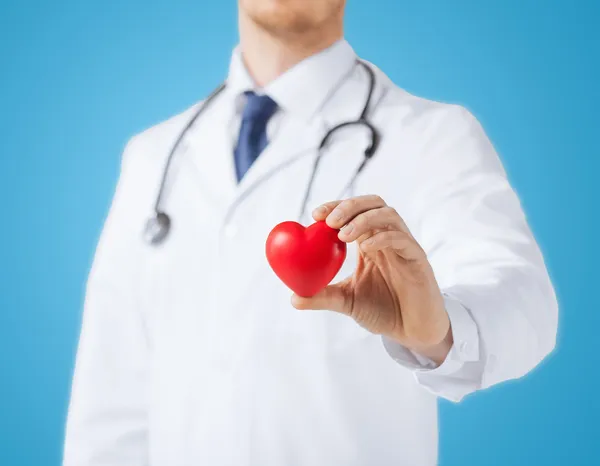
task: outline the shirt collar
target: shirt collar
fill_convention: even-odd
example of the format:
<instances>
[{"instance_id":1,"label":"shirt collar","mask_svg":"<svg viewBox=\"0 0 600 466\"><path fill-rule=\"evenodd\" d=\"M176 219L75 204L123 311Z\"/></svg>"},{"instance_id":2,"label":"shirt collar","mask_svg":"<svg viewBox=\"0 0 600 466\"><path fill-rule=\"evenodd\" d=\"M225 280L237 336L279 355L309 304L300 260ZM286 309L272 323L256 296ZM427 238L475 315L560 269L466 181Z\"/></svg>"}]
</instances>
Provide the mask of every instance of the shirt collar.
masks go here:
<instances>
[{"instance_id":1,"label":"shirt collar","mask_svg":"<svg viewBox=\"0 0 600 466\"><path fill-rule=\"evenodd\" d=\"M244 91L251 91L269 95L283 111L298 115L306 119L313 117L321 108L343 79L355 65L357 58L355 53L346 40L342 39L322 51L303 60L261 89L257 87L244 65L239 44L233 51L226 85L236 98L236 111L240 112L244 102Z\"/></svg>"}]
</instances>

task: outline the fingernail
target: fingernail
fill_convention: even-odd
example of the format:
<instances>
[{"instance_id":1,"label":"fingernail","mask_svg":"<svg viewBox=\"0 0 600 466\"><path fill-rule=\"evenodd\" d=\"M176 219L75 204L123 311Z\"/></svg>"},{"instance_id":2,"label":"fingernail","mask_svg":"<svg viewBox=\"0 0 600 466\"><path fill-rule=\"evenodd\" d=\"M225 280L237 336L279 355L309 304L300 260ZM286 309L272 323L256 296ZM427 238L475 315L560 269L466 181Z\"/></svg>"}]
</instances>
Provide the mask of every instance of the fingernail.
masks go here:
<instances>
[{"instance_id":1,"label":"fingernail","mask_svg":"<svg viewBox=\"0 0 600 466\"><path fill-rule=\"evenodd\" d=\"M342 228L342 232L346 235L350 234L353 230L354 227L353 226L351 223L349 223Z\"/></svg>"},{"instance_id":2,"label":"fingernail","mask_svg":"<svg viewBox=\"0 0 600 466\"><path fill-rule=\"evenodd\" d=\"M338 221L342 219L342 213L340 210L336 209L330 214L330 219L334 221Z\"/></svg>"},{"instance_id":3,"label":"fingernail","mask_svg":"<svg viewBox=\"0 0 600 466\"><path fill-rule=\"evenodd\" d=\"M322 205L314 209L313 213L316 214L324 214L326 211L326 207Z\"/></svg>"}]
</instances>

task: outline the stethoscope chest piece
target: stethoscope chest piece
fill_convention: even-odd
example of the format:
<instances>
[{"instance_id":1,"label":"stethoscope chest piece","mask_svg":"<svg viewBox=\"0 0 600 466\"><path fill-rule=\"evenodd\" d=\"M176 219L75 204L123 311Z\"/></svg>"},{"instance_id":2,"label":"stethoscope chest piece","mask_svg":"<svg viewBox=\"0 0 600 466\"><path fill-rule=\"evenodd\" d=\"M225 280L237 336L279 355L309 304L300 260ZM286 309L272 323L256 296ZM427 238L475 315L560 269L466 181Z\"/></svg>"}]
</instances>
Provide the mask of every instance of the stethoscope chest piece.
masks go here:
<instances>
[{"instance_id":1,"label":"stethoscope chest piece","mask_svg":"<svg viewBox=\"0 0 600 466\"><path fill-rule=\"evenodd\" d=\"M144 238L148 244L155 245L160 245L169 234L171 225L171 221L168 215L162 212L158 212L148 219L144 231Z\"/></svg>"}]
</instances>

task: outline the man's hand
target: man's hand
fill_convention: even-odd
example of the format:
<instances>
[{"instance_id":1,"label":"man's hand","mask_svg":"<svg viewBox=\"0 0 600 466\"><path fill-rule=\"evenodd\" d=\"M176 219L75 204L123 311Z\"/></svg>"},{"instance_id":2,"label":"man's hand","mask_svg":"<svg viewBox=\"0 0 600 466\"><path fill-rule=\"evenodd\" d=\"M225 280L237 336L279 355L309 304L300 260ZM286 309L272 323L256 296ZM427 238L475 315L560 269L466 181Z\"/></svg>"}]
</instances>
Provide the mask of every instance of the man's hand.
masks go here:
<instances>
[{"instance_id":1,"label":"man's hand","mask_svg":"<svg viewBox=\"0 0 600 466\"><path fill-rule=\"evenodd\" d=\"M324 220L332 228L341 229L339 239L347 243L356 241L359 253L357 266L354 274L341 282L329 286L313 297L308 298L292 295L292 305L298 309L322 309L336 311L350 316L359 324L371 332L384 335L397 341L406 347L441 364L446 357L452 345L452 334L442 295L424 251L413 237L399 214L376 194L323 204L312 213L316 221Z\"/></svg>"}]
</instances>

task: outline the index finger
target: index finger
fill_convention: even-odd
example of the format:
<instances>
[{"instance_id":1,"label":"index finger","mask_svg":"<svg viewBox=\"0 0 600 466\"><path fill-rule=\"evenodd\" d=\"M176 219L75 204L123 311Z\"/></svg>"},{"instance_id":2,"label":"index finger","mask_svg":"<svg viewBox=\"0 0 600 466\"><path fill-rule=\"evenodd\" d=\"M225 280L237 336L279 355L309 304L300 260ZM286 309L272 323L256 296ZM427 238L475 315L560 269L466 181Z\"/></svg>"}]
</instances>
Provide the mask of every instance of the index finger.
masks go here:
<instances>
[{"instance_id":1,"label":"index finger","mask_svg":"<svg viewBox=\"0 0 600 466\"><path fill-rule=\"evenodd\" d=\"M321 221L325 220L331 211L338 205L343 201L341 200L335 200L337 201L332 201L322 204L313 210L312 214L314 221Z\"/></svg>"},{"instance_id":2,"label":"index finger","mask_svg":"<svg viewBox=\"0 0 600 466\"><path fill-rule=\"evenodd\" d=\"M327 224L332 228L340 228L345 225L358 215L374 209L377 209L386 206L385 202L379 195L363 195L344 200L338 203L328 214L326 220Z\"/></svg>"}]
</instances>

